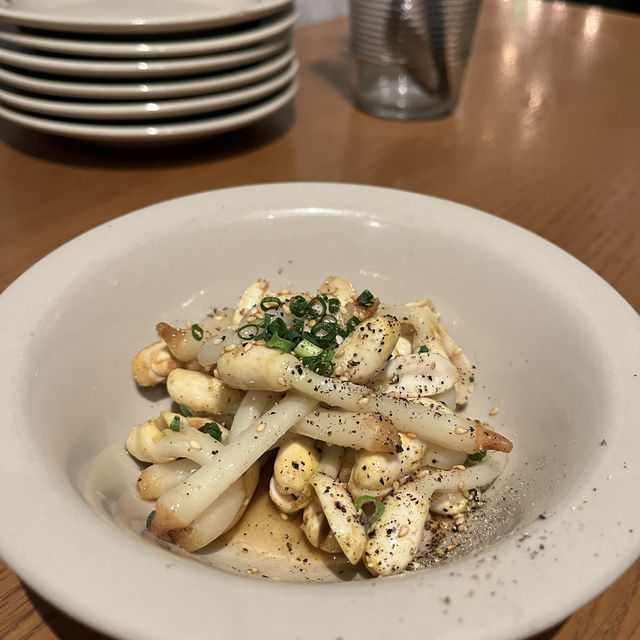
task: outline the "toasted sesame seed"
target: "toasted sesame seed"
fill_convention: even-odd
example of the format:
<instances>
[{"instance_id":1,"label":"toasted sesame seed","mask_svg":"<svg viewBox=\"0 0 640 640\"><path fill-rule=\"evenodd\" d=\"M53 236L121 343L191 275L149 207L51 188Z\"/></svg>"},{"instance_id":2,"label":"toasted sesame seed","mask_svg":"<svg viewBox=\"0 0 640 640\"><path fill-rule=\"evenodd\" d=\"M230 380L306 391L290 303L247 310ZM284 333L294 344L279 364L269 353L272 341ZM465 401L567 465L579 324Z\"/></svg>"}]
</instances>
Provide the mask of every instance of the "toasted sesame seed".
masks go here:
<instances>
[{"instance_id":1,"label":"toasted sesame seed","mask_svg":"<svg viewBox=\"0 0 640 640\"><path fill-rule=\"evenodd\" d=\"M461 427L457 427L454 429L454 433L457 435L462 435L468 433L469 430L467 428Z\"/></svg>"},{"instance_id":2,"label":"toasted sesame seed","mask_svg":"<svg viewBox=\"0 0 640 640\"><path fill-rule=\"evenodd\" d=\"M265 422L261 422L256 428L256 432L260 433L264 431L266 427L267 426Z\"/></svg>"},{"instance_id":3,"label":"toasted sesame seed","mask_svg":"<svg viewBox=\"0 0 640 640\"><path fill-rule=\"evenodd\" d=\"M407 525L402 525L399 530L398 534L398 538L400 538L406 536L409 532L409 526Z\"/></svg>"},{"instance_id":4,"label":"toasted sesame seed","mask_svg":"<svg viewBox=\"0 0 640 640\"><path fill-rule=\"evenodd\" d=\"M464 491L466 487L464 483L463 482L459 482L457 485L457 488L459 492Z\"/></svg>"},{"instance_id":5,"label":"toasted sesame seed","mask_svg":"<svg viewBox=\"0 0 640 640\"><path fill-rule=\"evenodd\" d=\"M278 384L279 384L282 386L286 386L287 383L286 382L282 376L278 376L277 379Z\"/></svg>"},{"instance_id":6,"label":"toasted sesame seed","mask_svg":"<svg viewBox=\"0 0 640 640\"><path fill-rule=\"evenodd\" d=\"M498 406L493 406L489 412L489 415L494 416L492 415L496 415L499 411L499 407Z\"/></svg>"},{"instance_id":7,"label":"toasted sesame seed","mask_svg":"<svg viewBox=\"0 0 640 640\"><path fill-rule=\"evenodd\" d=\"M219 337L213 340L213 344L216 345L221 344L223 341L223 339Z\"/></svg>"},{"instance_id":8,"label":"toasted sesame seed","mask_svg":"<svg viewBox=\"0 0 640 640\"><path fill-rule=\"evenodd\" d=\"M344 382L348 382L349 381L349 377L345 375L341 375L343 376L340 376L339 380Z\"/></svg>"},{"instance_id":9,"label":"toasted sesame seed","mask_svg":"<svg viewBox=\"0 0 640 640\"><path fill-rule=\"evenodd\" d=\"M419 479L421 479L427 476L428 475L428 471L423 469L424 470L419 471L416 476Z\"/></svg>"},{"instance_id":10,"label":"toasted sesame seed","mask_svg":"<svg viewBox=\"0 0 640 640\"><path fill-rule=\"evenodd\" d=\"M435 369L436 365L436 363L434 360L432 363L431 361L430 367L432 370Z\"/></svg>"},{"instance_id":11,"label":"toasted sesame seed","mask_svg":"<svg viewBox=\"0 0 640 640\"><path fill-rule=\"evenodd\" d=\"M397 480L393 482L393 488L396 492L400 487L400 483Z\"/></svg>"},{"instance_id":12,"label":"toasted sesame seed","mask_svg":"<svg viewBox=\"0 0 640 640\"><path fill-rule=\"evenodd\" d=\"M463 465L454 465L452 468L452 469L456 470L460 470L463 471L467 468Z\"/></svg>"},{"instance_id":13,"label":"toasted sesame seed","mask_svg":"<svg viewBox=\"0 0 640 640\"><path fill-rule=\"evenodd\" d=\"M220 314L214 316L215 320L220 321L224 319L224 315Z\"/></svg>"},{"instance_id":14,"label":"toasted sesame seed","mask_svg":"<svg viewBox=\"0 0 640 640\"><path fill-rule=\"evenodd\" d=\"M462 348L458 346L454 349L453 354L455 356L460 355L462 352Z\"/></svg>"},{"instance_id":15,"label":"toasted sesame seed","mask_svg":"<svg viewBox=\"0 0 640 640\"><path fill-rule=\"evenodd\" d=\"M467 532L468 530L468 526L465 524L463 523L458 525L458 531L463 532Z\"/></svg>"},{"instance_id":16,"label":"toasted sesame seed","mask_svg":"<svg viewBox=\"0 0 640 640\"><path fill-rule=\"evenodd\" d=\"M335 368L334 374L339 377L343 375L345 371L344 367L340 366L339 366Z\"/></svg>"},{"instance_id":17,"label":"toasted sesame seed","mask_svg":"<svg viewBox=\"0 0 640 640\"><path fill-rule=\"evenodd\" d=\"M437 548L436 549L436 553L439 555L443 555L445 552L443 548L439 547Z\"/></svg>"},{"instance_id":18,"label":"toasted sesame seed","mask_svg":"<svg viewBox=\"0 0 640 640\"><path fill-rule=\"evenodd\" d=\"M237 333L239 326L238 324L235 324L231 325L231 330Z\"/></svg>"},{"instance_id":19,"label":"toasted sesame seed","mask_svg":"<svg viewBox=\"0 0 640 640\"><path fill-rule=\"evenodd\" d=\"M338 358L342 358L344 355L344 349L338 349L335 353L335 357Z\"/></svg>"},{"instance_id":20,"label":"toasted sesame seed","mask_svg":"<svg viewBox=\"0 0 640 640\"><path fill-rule=\"evenodd\" d=\"M361 406L365 406L369 403L369 399L370 398L362 396L357 402L358 405Z\"/></svg>"},{"instance_id":21,"label":"toasted sesame seed","mask_svg":"<svg viewBox=\"0 0 640 640\"><path fill-rule=\"evenodd\" d=\"M241 316L246 316L247 312L248 314L249 309L245 308L241 308L239 313L240 313Z\"/></svg>"},{"instance_id":22,"label":"toasted sesame seed","mask_svg":"<svg viewBox=\"0 0 640 640\"><path fill-rule=\"evenodd\" d=\"M289 518L289 515L287 513L281 512L280 511L280 515L281 519L286 520L290 519Z\"/></svg>"},{"instance_id":23,"label":"toasted sesame seed","mask_svg":"<svg viewBox=\"0 0 640 640\"><path fill-rule=\"evenodd\" d=\"M194 440L191 440L189 444L189 446L193 449L198 450L202 449L202 447L200 443Z\"/></svg>"},{"instance_id":24,"label":"toasted sesame seed","mask_svg":"<svg viewBox=\"0 0 640 640\"><path fill-rule=\"evenodd\" d=\"M216 379L220 380L221 378L221 376L217 368L216 367L213 371L213 375Z\"/></svg>"},{"instance_id":25,"label":"toasted sesame seed","mask_svg":"<svg viewBox=\"0 0 640 640\"><path fill-rule=\"evenodd\" d=\"M287 289L285 289L281 291L280 290L279 295L283 297L287 295L291 294L291 290Z\"/></svg>"},{"instance_id":26,"label":"toasted sesame seed","mask_svg":"<svg viewBox=\"0 0 640 640\"><path fill-rule=\"evenodd\" d=\"M253 349L254 343L252 342L250 342L246 344L244 348L244 352L248 352L252 347Z\"/></svg>"},{"instance_id":27,"label":"toasted sesame seed","mask_svg":"<svg viewBox=\"0 0 640 640\"><path fill-rule=\"evenodd\" d=\"M405 436L410 439L416 439L417 437L415 433L411 432L407 432L406 434L405 432Z\"/></svg>"},{"instance_id":28,"label":"toasted sesame seed","mask_svg":"<svg viewBox=\"0 0 640 640\"><path fill-rule=\"evenodd\" d=\"M266 346L266 341L264 340L258 340L253 343L257 346Z\"/></svg>"},{"instance_id":29,"label":"toasted sesame seed","mask_svg":"<svg viewBox=\"0 0 640 640\"><path fill-rule=\"evenodd\" d=\"M252 567L250 571L251 571L252 574L256 574L259 573L259 569L256 567Z\"/></svg>"}]
</instances>

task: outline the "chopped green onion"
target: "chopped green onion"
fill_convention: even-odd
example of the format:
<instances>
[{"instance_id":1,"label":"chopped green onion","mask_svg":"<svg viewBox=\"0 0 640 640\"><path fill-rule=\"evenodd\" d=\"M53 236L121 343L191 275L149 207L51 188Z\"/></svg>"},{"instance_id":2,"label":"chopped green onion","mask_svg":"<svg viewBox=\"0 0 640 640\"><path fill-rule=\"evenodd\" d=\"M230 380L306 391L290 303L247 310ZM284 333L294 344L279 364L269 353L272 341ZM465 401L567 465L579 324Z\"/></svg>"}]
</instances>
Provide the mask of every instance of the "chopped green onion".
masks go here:
<instances>
[{"instance_id":1,"label":"chopped green onion","mask_svg":"<svg viewBox=\"0 0 640 640\"><path fill-rule=\"evenodd\" d=\"M289 352L296 346L295 342L289 340L281 337L276 334L274 334L267 343L266 346L271 348L275 348L279 349L284 352Z\"/></svg>"},{"instance_id":2,"label":"chopped green onion","mask_svg":"<svg viewBox=\"0 0 640 640\"><path fill-rule=\"evenodd\" d=\"M475 378L474 376L470 376L469 378L469 382L473 383L475 382Z\"/></svg>"},{"instance_id":3,"label":"chopped green onion","mask_svg":"<svg viewBox=\"0 0 640 640\"><path fill-rule=\"evenodd\" d=\"M317 356L302 357L301 360L303 365L319 375L329 376L333 373L335 366L332 361L335 353L335 349L327 349Z\"/></svg>"},{"instance_id":4,"label":"chopped green onion","mask_svg":"<svg viewBox=\"0 0 640 640\"><path fill-rule=\"evenodd\" d=\"M204 331L200 325L198 324L193 324L191 328L192 335L195 340L200 341L201 341L204 335Z\"/></svg>"},{"instance_id":5,"label":"chopped green onion","mask_svg":"<svg viewBox=\"0 0 640 640\"><path fill-rule=\"evenodd\" d=\"M312 343L305 339L298 343L293 352L296 356L300 358L314 356L319 356L323 352L322 348Z\"/></svg>"},{"instance_id":6,"label":"chopped green onion","mask_svg":"<svg viewBox=\"0 0 640 640\"><path fill-rule=\"evenodd\" d=\"M237 332L239 337L244 340L251 340L256 338L260 331L260 327L256 324L246 324L239 328Z\"/></svg>"},{"instance_id":7,"label":"chopped green onion","mask_svg":"<svg viewBox=\"0 0 640 640\"><path fill-rule=\"evenodd\" d=\"M309 308L309 304L303 296L297 295L292 298L289 302L289 306L291 313L295 316L300 318L305 316Z\"/></svg>"},{"instance_id":8,"label":"chopped green onion","mask_svg":"<svg viewBox=\"0 0 640 640\"><path fill-rule=\"evenodd\" d=\"M327 305L323 298L319 296L316 296L309 301L308 308L306 315L309 319L316 319L321 317L325 315L327 310Z\"/></svg>"},{"instance_id":9,"label":"chopped green onion","mask_svg":"<svg viewBox=\"0 0 640 640\"><path fill-rule=\"evenodd\" d=\"M369 524L373 524L381 518L383 514L385 509L384 505L381 500L375 497L365 495L361 495L356 499L354 503L356 510L361 510L364 504L371 503L375 506L375 511L372 516L368 518Z\"/></svg>"},{"instance_id":10,"label":"chopped green onion","mask_svg":"<svg viewBox=\"0 0 640 640\"><path fill-rule=\"evenodd\" d=\"M288 337L289 331L286 324L282 318L277 318L271 322L267 328L268 333L271 335L277 335L284 338Z\"/></svg>"},{"instance_id":11,"label":"chopped green onion","mask_svg":"<svg viewBox=\"0 0 640 640\"><path fill-rule=\"evenodd\" d=\"M169 426L171 430L175 432L179 432L180 431L181 421L179 416L175 416L172 420Z\"/></svg>"},{"instance_id":12,"label":"chopped green onion","mask_svg":"<svg viewBox=\"0 0 640 640\"><path fill-rule=\"evenodd\" d=\"M212 421L205 424L201 427L198 430L209 435L215 439L221 442L222 432L220 426L215 422Z\"/></svg>"},{"instance_id":13,"label":"chopped green onion","mask_svg":"<svg viewBox=\"0 0 640 640\"><path fill-rule=\"evenodd\" d=\"M156 513L156 511L154 510L150 512L146 520L146 526L147 530L149 528Z\"/></svg>"},{"instance_id":14,"label":"chopped green onion","mask_svg":"<svg viewBox=\"0 0 640 640\"><path fill-rule=\"evenodd\" d=\"M360 321L356 316L352 316L347 322L346 324L346 328L347 334L351 332L359 323L360 325Z\"/></svg>"},{"instance_id":15,"label":"chopped green onion","mask_svg":"<svg viewBox=\"0 0 640 640\"><path fill-rule=\"evenodd\" d=\"M419 352L422 353L429 353L429 348L425 345L421 345L419 349Z\"/></svg>"},{"instance_id":16,"label":"chopped green onion","mask_svg":"<svg viewBox=\"0 0 640 640\"><path fill-rule=\"evenodd\" d=\"M473 454L468 454L465 462L465 466L474 466L480 463L484 459L487 454L487 450L482 450L478 452Z\"/></svg>"},{"instance_id":17,"label":"chopped green onion","mask_svg":"<svg viewBox=\"0 0 640 640\"><path fill-rule=\"evenodd\" d=\"M262 299L260 303L260 307L262 311L274 310L278 308L282 305L282 301L279 298L271 296L267 296Z\"/></svg>"},{"instance_id":18,"label":"chopped green onion","mask_svg":"<svg viewBox=\"0 0 640 640\"><path fill-rule=\"evenodd\" d=\"M369 308L373 306L374 302L374 297L372 293L366 288L356 299L357 304L365 308Z\"/></svg>"},{"instance_id":19,"label":"chopped green onion","mask_svg":"<svg viewBox=\"0 0 640 640\"><path fill-rule=\"evenodd\" d=\"M178 404L181 412L183 416L188 417L193 417L193 414L188 407L182 404Z\"/></svg>"},{"instance_id":20,"label":"chopped green onion","mask_svg":"<svg viewBox=\"0 0 640 640\"><path fill-rule=\"evenodd\" d=\"M340 307L340 301L336 298L330 298L327 305L328 309L331 314L334 314L338 312Z\"/></svg>"},{"instance_id":21,"label":"chopped green onion","mask_svg":"<svg viewBox=\"0 0 640 640\"><path fill-rule=\"evenodd\" d=\"M337 327L336 323L326 322L319 322L311 329L311 333L317 342L323 347L329 346L337 334Z\"/></svg>"}]
</instances>

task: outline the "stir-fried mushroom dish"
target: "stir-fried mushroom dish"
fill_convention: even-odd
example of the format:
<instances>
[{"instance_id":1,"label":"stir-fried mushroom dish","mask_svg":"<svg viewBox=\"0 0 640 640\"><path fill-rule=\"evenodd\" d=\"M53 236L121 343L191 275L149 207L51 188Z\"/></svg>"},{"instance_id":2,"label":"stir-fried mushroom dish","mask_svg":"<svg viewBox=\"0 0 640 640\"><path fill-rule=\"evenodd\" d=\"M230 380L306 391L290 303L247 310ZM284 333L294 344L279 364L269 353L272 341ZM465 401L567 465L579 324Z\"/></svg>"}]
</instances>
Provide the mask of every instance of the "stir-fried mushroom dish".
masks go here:
<instances>
[{"instance_id":1,"label":"stir-fried mushroom dish","mask_svg":"<svg viewBox=\"0 0 640 640\"><path fill-rule=\"evenodd\" d=\"M430 300L387 306L366 289L358 294L349 280L331 275L314 294L271 290L268 282L259 279L244 292L237 307L214 310L200 322L182 329L158 323L160 340L138 352L132 364L134 377L141 387L164 384L180 412L166 412L132 428L126 443L130 454L147 465L137 483L141 498L157 502L146 523L150 532L190 551L201 549L238 523L255 492L262 466L269 465L269 497L283 514L301 513L301 526L310 544L330 554L342 553L354 566L361 561L373 576L403 572L430 540L429 514L455 516L467 510L470 491L490 485L502 470L513 443L483 422L462 417L454 411L467 401L474 388L474 368L443 325Z\"/></svg>"}]
</instances>

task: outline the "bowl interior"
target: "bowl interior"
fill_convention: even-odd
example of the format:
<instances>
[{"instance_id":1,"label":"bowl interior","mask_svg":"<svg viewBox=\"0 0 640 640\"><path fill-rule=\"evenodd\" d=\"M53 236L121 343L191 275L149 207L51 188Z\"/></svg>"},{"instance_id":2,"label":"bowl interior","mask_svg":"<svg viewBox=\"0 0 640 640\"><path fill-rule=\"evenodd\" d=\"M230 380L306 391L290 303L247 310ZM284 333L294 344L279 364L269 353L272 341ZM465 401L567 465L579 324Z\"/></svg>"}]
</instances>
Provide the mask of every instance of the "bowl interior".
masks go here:
<instances>
[{"instance_id":1,"label":"bowl interior","mask_svg":"<svg viewBox=\"0 0 640 640\"><path fill-rule=\"evenodd\" d=\"M233 305L249 282L264 276L276 287L313 290L330 274L344 275L386 301L400 303L427 296L435 302L446 326L477 367L476 391L465 412L488 422L515 442L506 470L488 494L487 527L476 529L476 541L456 561L429 569L437 583L453 571L472 573L488 557L509 557L505 549L519 544L530 559L542 551L553 518L581 506L581 500L600 490L604 477L592 478L606 439L614 440L624 402L601 318L596 318L585 291L568 285L587 270L540 239L485 214L437 200L385 191L343 190L330 197L319 187L298 189L285 207L278 187L243 198L206 194L148 209L93 231L48 257L48 264L25 277L21 292L27 291L26 309L38 317L16 317L29 328L29 340L18 357L24 380L16 386L15 402L24 424L20 436L43 481L56 488L89 530L98 528L128 548L148 552L149 542L142 534L150 505L139 500L134 487L140 468L123 447L129 429L171 405L162 391L137 389L129 370L133 354L156 339L154 328L159 320L179 324L198 319L212 306ZM237 572L245 583L246 569L256 563L273 578L294 581L302 579L265 549L253 548L249 557L216 546L199 555L209 575ZM322 566L311 578L339 582L345 578ZM174 567L191 566L193 560L163 551ZM597 374L598 393L589 393ZM492 406L499 406L499 414L488 417ZM587 272L586 285L596 277ZM529 622L529 632L540 622Z\"/></svg>"}]
</instances>

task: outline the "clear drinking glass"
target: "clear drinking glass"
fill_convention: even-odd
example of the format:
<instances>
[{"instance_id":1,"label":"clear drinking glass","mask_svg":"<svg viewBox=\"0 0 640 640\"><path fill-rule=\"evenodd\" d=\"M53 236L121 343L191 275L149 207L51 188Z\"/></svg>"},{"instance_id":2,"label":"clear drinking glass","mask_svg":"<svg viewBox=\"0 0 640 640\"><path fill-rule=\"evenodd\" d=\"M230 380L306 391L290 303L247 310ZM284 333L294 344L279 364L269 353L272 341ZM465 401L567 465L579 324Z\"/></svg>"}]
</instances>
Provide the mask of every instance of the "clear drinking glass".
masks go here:
<instances>
[{"instance_id":1,"label":"clear drinking glass","mask_svg":"<svg viewBox=\"0 0 640 640\"><path fill-rule=\"evenodd\" d=\"M464 71L469 55L481 0L350 0L350 45L354 60L354 80L355 100L358 107L367 112L380 117L399 119L425 119L444 115L453 111L457 105Z\"/></svg>"}]
</instances>

